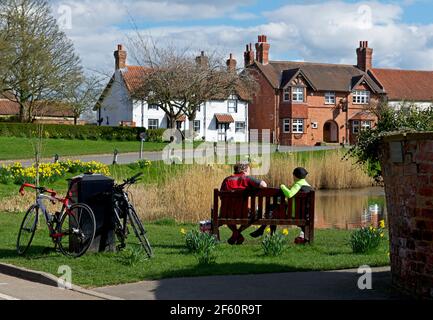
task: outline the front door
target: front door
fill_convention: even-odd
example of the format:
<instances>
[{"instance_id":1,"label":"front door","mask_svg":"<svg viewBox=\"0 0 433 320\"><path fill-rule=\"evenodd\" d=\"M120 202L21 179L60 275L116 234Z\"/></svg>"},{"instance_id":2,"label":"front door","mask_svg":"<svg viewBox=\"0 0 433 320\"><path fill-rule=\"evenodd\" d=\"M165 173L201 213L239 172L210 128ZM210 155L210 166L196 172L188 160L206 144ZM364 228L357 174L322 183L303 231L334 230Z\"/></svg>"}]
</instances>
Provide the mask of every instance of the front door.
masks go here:
<instances>
[{"instance_id":1,"label":"front door","mask_svg":"<svg viewBox=\"0 0 433 320\"><path fill-rule=\"evenodd\" d=\"M338 125L333 121L329 121L324 124L323 135L324 142L333 143L337 143L338 141Z\"/></svg>"},{"instance_id":2,"label":"front door","mask_svg":"<svg viewBox=\"0 0 433 320\"><path fill-rule=\"evenodd\" d=\"M227 141L227 134L228 124L224 123L219 123L217 124L218 136L218 141Z\"/></svg>"}]
</instances>

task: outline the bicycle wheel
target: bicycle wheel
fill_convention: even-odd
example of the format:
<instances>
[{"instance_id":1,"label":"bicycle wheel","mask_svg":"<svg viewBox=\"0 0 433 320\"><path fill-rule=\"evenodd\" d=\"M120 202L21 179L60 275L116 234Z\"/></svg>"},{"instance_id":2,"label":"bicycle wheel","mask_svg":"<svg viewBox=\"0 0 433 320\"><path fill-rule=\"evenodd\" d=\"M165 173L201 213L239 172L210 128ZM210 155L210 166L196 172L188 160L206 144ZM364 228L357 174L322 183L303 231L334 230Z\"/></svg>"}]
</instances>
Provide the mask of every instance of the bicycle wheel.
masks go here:
<instances>
[{"instance_id":1,"label":"bicycle wheel","mask_svg":"<svg viewBox=\"0 0 433 320\"><path fill-rule=\"evenodd\" d=\"M133 207L129 207L128 214L130 222L136 236L139 240L141 244L146 252L147 255L150 259L153 255L153 252L150 244L146 236L146 232L143 225L137 215Z\"/></svg>"},{"instance_id":2,"label":"bicycle wheel","mask_svg":"<svg viewBox=\"0 0 433 320\"><path fill-rule=\"evenodd\" d=\"M19 255L24 255L30 246L37 228L39 209L38 205L32 205L27 211L22 221L18 235L17 242L17 251Z\"/></svg>"},{"instance_id":3,"label":"bicycle wheel","mask_svg":"<svg viewBox=\"0 0 433 320\"><path fill-rule=\"evenodd\" d=\"M125 243L127 236L127 228L126 226L127 220L126 216L124 217L121 216L121 210L118 206L114 206L114 217L115 233L120 244L117 246L118 250L125 248Z\"/></svg>"},{"instance_id":4,"label":"bicycle wheel","mask_svg":"<svg viewBox=\"0 0 433 320\"><path fill-rule=\"evenodd\" d=\"M58 228L58 243L60 251L65 255L77 258L83 255L88 249L92 243L95 236L96 228L96 221L93 212L90 207L84 204L75 204L68 208L62 216Z\"/></svg>"}]
</instances>

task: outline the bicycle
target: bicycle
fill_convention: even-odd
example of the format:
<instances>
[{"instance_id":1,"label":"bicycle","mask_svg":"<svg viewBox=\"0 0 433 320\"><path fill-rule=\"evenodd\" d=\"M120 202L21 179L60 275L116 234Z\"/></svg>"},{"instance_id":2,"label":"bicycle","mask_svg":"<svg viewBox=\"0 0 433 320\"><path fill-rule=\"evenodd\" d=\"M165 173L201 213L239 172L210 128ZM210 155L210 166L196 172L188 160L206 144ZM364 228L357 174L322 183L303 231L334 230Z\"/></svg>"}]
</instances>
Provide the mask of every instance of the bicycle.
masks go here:
<instances>
[{"instance_id":1,"label":"bicycle","mask_svg":"<svg viewBox=\"0 0 433 320\"><path fill-rule=\"evenodd\" d=\"M138 178L144 173L140 173L128 179L127 179L121 184L114 185L113 190L113 202L115 226L115 232L120 242L117 248L120 250L126 247L125 242L129 233L127 226L128 220L136 236L150 259L154 255L150 244L146 236L146 231L135 210L129 199L128 191L126 189L140 180Z\"/></svg>"},{"instance_id":2,"label":"bicycle","mask_svg":"<svg viewBox=\"0 0 433 320\"><path fill-rule=\"evenodd\" d=\"M20 188L19 192L23 197L25 193L24 188L31 188L37 191L36 200L34 204L28 209L21 224L17 240L17 251L19 255L24 255L30 247L38 225L38 219L41 212L44 216L45 220L48 227L50 236L55 245L55 249L59 248L60 252L66 256L77 258L81 256L87 251L94 239L96 230L96 223L94 214L91 208L85 204L79 203L70 205L71 199L71 195L69 192L65 198L59 198L56 191L25 183ZM51 215L44 204L44 200L49 200L52 204L62 203L62 210Z\"/></svg>"}]
</instances>

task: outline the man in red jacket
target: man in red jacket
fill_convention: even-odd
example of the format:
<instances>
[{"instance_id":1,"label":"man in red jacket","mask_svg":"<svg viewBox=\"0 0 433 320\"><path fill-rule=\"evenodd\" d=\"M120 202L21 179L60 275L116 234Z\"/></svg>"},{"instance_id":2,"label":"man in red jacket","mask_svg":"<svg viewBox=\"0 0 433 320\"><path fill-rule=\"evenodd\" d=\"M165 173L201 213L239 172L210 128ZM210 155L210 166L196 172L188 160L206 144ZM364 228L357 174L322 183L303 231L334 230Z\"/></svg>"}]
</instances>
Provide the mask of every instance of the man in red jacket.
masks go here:
<instances>
[{"instance_id":1,"label":"man in red jacket","mask_svg":"<svg viewBox=\"0 0 433 320\"><path fill-rule=\"evenodd\" d=\"M249 189L253 189L266 188L267 186L266 182L263 181L250 176L250 165L248 164L239 163L234 166L234 174L224 179L224 180L221 186L221 191L242 190ZM232 236L228 239L228 243L232 245L235 244L241 244L244 242L244 238L241 233L250 226L248 225L241 225L238 230L237 225L227 225L233 231Z\"/></svg>"}]
</instances>

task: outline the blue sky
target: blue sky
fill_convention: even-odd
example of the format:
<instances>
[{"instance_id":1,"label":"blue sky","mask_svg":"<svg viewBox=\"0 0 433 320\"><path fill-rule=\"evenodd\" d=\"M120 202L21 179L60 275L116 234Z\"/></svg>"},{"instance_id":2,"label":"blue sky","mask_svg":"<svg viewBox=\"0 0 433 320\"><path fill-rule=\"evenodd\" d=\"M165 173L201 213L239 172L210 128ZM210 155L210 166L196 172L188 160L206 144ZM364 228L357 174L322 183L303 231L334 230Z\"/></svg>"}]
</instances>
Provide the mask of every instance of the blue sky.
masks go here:
<instances>
[{"instance_id":1,"label":"blue sky","mask_svg":"<svg viewBox=\"0 0 433 320\"><path fill-rule=\"evenodd\" d=\"M225 56L232 52L241 64L246 43L255 42L258 34L266 34L271 45L270 56L272 60L297 60L354 64L356 59L355 50L360 40L367 40L374 49L374 66L386 67L433 70L433 1L424 0L384 1L358 1L352 0L308 1L204 0L167 0L163 1L151 0L52 0L53 11L61 20L63 11L59 12L59 6L70 8L71 24L65 31L72 40L86 67L90 69L111 71L113 64L113 51L118 43L124 43L128 49L129 39L139 33L151 36L162 44L168 44L189 48L198 52L202 50L216 52ZM130 55L129 64L135 63Z\"/></svg>"}]
</instances>

